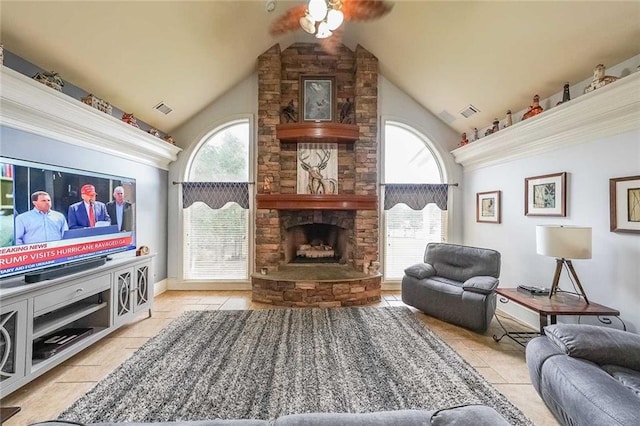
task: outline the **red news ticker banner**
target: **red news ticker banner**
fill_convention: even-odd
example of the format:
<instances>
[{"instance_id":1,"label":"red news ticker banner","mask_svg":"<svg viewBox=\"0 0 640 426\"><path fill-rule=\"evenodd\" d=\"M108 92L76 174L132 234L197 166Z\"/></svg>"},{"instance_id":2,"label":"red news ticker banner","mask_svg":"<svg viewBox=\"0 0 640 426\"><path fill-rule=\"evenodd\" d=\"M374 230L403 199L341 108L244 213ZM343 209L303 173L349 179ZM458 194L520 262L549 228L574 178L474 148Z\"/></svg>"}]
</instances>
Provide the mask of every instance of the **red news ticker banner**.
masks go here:
<instances>
[{"instance_id":1,"label":"red news ticker banner","mask_svg":"<svg viewBox=\"0 0 640 426\"><path fill-rule=\"evenodd\" d=\"M48 247L47 243L35 244L28 246L18 246L5 249L0 249L0 268L16 267L37 262L45 262L65 258L81 256L85 254L129 246L132 241L132 236L127 236L97 241L86 242L69 245L53 247ZM31 249L42 245L43 249Z\"/></svg>"}]
</instances>

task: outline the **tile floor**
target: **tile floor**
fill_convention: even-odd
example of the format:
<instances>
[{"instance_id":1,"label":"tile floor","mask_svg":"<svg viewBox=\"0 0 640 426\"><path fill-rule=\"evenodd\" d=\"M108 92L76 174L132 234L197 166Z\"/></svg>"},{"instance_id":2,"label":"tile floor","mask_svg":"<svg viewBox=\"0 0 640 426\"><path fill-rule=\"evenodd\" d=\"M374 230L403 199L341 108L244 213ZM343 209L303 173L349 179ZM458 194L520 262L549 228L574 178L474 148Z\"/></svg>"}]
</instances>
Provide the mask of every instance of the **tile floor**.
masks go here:
<instances>
[{"instance_id":1,"label":"tile floor","mask_svg":"<svg viewBox=\"0 0 640 426\"><path fill-rule=\"evenodd\" d=\"M80 397L182 312L188 310L223 310L270 309L274 306L251 302L250 291L168 291L156 297L152 318L142 316L132 323L123 327L0 401L2 406L21 406L21 412L3 424L10 426L23 426L38 421L56 418L58 414ZM524 349L507 338L497 343L490 337L501 330L495 319L487 333L481 335L427 316L417 311L416 315L443 339L537 425L558 425L537 394L530 381L525 361ZM377 306L403 306L398 292L383 292L383 299ZM524 326L506 316L502 322L510 328L524 330Z\"/></svg>"}]
</instances>

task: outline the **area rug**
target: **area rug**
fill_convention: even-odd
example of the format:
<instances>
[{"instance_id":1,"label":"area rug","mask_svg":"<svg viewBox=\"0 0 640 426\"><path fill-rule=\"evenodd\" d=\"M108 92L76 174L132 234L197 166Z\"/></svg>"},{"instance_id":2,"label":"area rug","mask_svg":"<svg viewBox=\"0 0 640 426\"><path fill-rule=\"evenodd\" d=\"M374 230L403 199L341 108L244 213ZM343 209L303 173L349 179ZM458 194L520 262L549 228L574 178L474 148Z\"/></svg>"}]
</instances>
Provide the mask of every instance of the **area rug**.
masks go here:
<instances>
[{"instance_id":1,"label":"area rug","mask_svg":"<svg viewBox=\"0 0 640 426\"><path fill-rule=\"evenodd\" d=\"M483 404L493 407L513 425L532 424L524 415L444 342L434 334L406 307L386 308L343 308L283 309L248 311L191 311L183 314L138 350L131 357L58 417L78 422L199 420L214 419L272 419L285 414L312 412L368 412L386 410L443 408L465 404Z\"/></svg>"}]
</instances>

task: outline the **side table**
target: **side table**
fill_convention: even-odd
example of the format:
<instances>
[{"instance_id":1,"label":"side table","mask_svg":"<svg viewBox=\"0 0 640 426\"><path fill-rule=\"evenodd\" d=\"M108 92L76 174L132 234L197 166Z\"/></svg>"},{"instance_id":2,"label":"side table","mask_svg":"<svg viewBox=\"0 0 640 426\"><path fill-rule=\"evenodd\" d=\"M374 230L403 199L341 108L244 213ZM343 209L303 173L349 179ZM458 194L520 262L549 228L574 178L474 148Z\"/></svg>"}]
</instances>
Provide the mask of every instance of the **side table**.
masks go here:
<instances>
[{"instance_id":1,"label":"side table","mask_svg":"<svg viewBox=\"0 0 640 426\"><path fill-rule=\"evenodd\" d=\"M494 341L499 341L506 336L523 346L523 341L535 336L544 334L544 327L549 324L555 324L557 320L557 315L576 316L615 316L622 324L626 331L626 326L623 321L619 318L620 311L598 304L592 302L587 304L584 299L576 295L569 293L559 292L550 297L547 295L533 295L529 293L521 291L515 288L498 288L496 292L501 303L508 303L512 301L539 314L539 332L527 332L507 331L500 321L498 321L505 333L500 336L493 335ZM611 324L610 320L599 319L602 323Z\"/></svg>"}]
</instances>

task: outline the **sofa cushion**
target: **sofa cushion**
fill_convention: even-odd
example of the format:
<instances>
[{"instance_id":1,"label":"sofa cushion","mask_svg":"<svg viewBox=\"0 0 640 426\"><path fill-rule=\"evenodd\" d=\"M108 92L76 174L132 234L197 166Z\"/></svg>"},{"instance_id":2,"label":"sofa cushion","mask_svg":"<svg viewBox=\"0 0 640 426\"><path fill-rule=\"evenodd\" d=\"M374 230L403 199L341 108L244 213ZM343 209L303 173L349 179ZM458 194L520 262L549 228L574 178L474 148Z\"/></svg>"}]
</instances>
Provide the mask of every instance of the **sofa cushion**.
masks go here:
<instances>
[{"instance_id":1,"label":"sofa cushion","mask_svg":"<svg viewBox=\"0 0 640 426\"><path fill-rule=\"evenodd\" d=\"M615 365L605 365L601 367L609 374L623 385L630 389L640 398L640 372L623 367Z\"/></svg>"},{"instance_id":2,"label":"sofa cushion","mask_svg":"<svg viewBox=\"0 0 640 426\"><path fill-rule=\"evenodd\" d=\"M431 419L432 426L465 426L469 425L480 426L506 426L510 424L497 412L491 407L480 405L470 405L445 409L436 411Z\"/></svg>"},{"instance_id":3,"label":"sofa cushion","mask_svg":"<svg viewBox=\"0 0 640 426\"><path fill-rule=\"evenodd\" d=\"M554 342L560 350L572 357L585 359L600 365L612 364L640 371L640 335L615 329L597 326L580 324L556 324L545 327L545 335Z\"/></svg>"},{"instance_id":4,"label":"sofa cushion","mask_svg":"<svg viewBox=\"0 0 640 426\"><path fill-rule=\"evenodd\" d=\"M282 416L275 420L274 426L362 426L413 425L418 426L427 425L433 411L421 410L400 410L396 411L385 411L366 413L316 413L294 414Z\"/></svg>"},{"instance_id":5,"label":"sofa cushion","mask_svg":"<svg viewBox=\"0 0 640 426\"><path fill-rule=\"evenodd\" d=\"M463 288L464 290L476 292L482 294L489 294L493 292L498 285L499 281L498 279L490 276L476 276L471 278L470 278L463 283Z\"/></svg>"},{"instance_id":6,"label":"sofa cushion","mask_svg":"<svg viewBox=\"0 0 640 426\"><path fill-rule=\"evenodd\" d=\"M424 263L419 263L413 265L409 267L404 270L405 274L418 279L422 279L434 276L435 274L435 270L432 265Z\"/></svg>"},{"instance_id":7,"label":"sofa cushion","mask_svg":"<svg viewBox=\"0 0 640 426\"><path fill-rule=\"evenodd\" d=\"M495 278L499 278L500 268L500 253L494 250L453 244L441 243L429 243L425 251L424 262L433 265L437 275L461 282L465 282L468 279L475 276L491 276Z\"/></svg>"}]
</instances>

